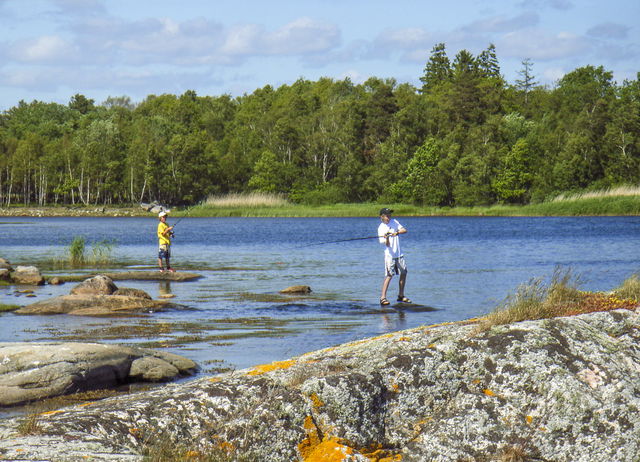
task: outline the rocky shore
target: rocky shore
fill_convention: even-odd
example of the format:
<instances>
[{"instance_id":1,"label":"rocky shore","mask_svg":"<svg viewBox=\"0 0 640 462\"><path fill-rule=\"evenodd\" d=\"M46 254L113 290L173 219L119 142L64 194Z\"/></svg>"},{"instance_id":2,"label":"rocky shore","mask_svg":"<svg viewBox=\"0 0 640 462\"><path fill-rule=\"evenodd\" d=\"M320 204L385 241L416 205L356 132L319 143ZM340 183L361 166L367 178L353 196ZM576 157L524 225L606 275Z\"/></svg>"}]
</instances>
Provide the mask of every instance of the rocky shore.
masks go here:
<instances>
[{"instance_id":1,"label":"rocky shore","mask_svg":"<svg viewBox=\"0 0 640 462\"><path fill-rule=\"evenodd\" d=\"M640 313L630 310L618 310L499 326L480 334L474 321L422 327L357 341L270 364L134 394L38 415L31 431L24 431L23 418L0 420L0 456L12 460L52 460L137 461L161 447L170 450L175 458L221 455L221 460L299 461L401 461L460 461L521 460L567 462L636 461L640 450Z\"/></svg>"}]
</instances>

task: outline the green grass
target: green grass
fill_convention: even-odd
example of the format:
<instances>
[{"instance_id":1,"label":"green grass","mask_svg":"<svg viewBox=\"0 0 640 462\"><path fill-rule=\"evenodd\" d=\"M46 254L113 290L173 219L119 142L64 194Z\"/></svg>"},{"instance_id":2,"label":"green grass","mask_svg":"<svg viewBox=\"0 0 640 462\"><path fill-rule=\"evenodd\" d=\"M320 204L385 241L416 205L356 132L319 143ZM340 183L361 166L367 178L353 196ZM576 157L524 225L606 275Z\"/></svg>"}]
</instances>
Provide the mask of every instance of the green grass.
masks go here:
<instances>
[{"instance_id":1,"label":"green grass","mask_svg":"<svg viewBox=\"0 0 640 462\"><path fill-rule=\"evenodd\" d=\"M0 303L0 313L4 312L8 312L17 310L18 309L22 307L20 305L8 304L4 304Z\"/></svg>"},{"instance_id":2,"label":"green grass","mask_svg":"<svg viewBox=\"0 0 640 462\"><path fill-rule=\"evenodd\" d=\"M230 205L199 205L188 211L189 216L198 217L376 217L380 208L384 206L393 209L396 216L611 216L640 215L640 196L612 196L608 197L593 197L574 199L556 200L542 203L521 206L515 205L497 205L481 207L430 207L407 204L356 203L348 204L342 203L329 205L313 206L289 203L277 205L236 204ZM177 210L172 216L179 217L185 212Z\"/></svg>"}]
</instances>

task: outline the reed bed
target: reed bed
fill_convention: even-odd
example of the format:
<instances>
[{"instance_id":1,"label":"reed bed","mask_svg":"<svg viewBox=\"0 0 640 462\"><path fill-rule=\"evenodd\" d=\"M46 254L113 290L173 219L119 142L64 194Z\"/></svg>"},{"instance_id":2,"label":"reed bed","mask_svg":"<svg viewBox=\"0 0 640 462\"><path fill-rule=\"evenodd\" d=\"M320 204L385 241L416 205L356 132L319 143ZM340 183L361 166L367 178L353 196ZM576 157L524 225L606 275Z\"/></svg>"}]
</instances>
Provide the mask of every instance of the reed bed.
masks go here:
<instances>
[{"instance_id":1,"label":"reed bed","mask_svg":"<svg viewBox=\"0 0 640 462\"><path fill-rule=\"evenodd\" d=\"M222 195L212 195L207 198L204 205L210 207L247 207L251 208L260 207L279 207L291 205L283 194L278 194L258 192L252 192L250 193L233 193Z\"/></svg>"},{"instance_id":2,"label":"reed bed","mask_svg":"<svg viewBox=\"0 0 640 462\"><path fill-rule=\"evenodd\" d=\"M563 193L553 198L550 202L554 202L573 201L587 199L596 199L612 197L637 196L640 196L640 186L630 185L624 185L613 188L609 188L601 190L576 193Z\"/></svg>"}]
</instances>

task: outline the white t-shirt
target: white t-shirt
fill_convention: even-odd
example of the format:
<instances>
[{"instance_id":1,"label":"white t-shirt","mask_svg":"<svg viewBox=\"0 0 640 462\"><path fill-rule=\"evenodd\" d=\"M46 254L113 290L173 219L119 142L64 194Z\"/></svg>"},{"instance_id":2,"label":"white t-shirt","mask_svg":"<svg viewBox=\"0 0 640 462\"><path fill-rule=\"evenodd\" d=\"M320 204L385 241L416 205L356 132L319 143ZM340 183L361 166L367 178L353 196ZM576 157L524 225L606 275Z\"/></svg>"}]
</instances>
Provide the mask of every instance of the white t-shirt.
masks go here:
<instances>
[{"instance_id":1,"label":"white t-shirt","mask_svg":"<svg viewBox=\"0 0 640 462\"><path fill-rule=\"evenodd\" d=\"M399 236L393 236L389 237L389 246L386 246L384 235L387 233L395 233L405 228L395 219L391 218L388 224L381 222L378 229L379 242L385 246L385 257L396 258L403 256L400 247Z\"/></svg>"}]
</instances>

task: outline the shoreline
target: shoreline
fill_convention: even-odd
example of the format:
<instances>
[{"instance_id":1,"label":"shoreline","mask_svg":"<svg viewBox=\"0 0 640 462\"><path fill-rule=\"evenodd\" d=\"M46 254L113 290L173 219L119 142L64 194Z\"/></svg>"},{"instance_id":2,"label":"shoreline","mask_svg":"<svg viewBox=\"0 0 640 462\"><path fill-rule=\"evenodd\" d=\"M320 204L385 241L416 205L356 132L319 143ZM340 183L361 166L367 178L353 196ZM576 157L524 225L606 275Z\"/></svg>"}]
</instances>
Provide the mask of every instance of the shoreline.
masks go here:
<instances>
[{"instance_id":1,"label":"shoreline","mask_svg":"<svg viewBox=\"0 0 640 462\"><path fill-rule=\"evenodd\" d=\"M171 213L172 217L210 217L305 218L325 217L329 218L350 217L375 217L380 207L386 206L394 210L396 216L415 217L591 217L640 216L640 197L610 197L605 199L601 198L572 200L523 205L499 205L471 207L457 207L453 208L421 206L409 204L349 203L314 206L310 205L290 204L273 206L265 205L245 205L223 206L201 205L181 208L175 207ZM137 206L108 206L104 205L90 206L66 205L68 206L20 206L0 207L0 217L153 217L157 215Z\"/></svg>"}]
</instances>

